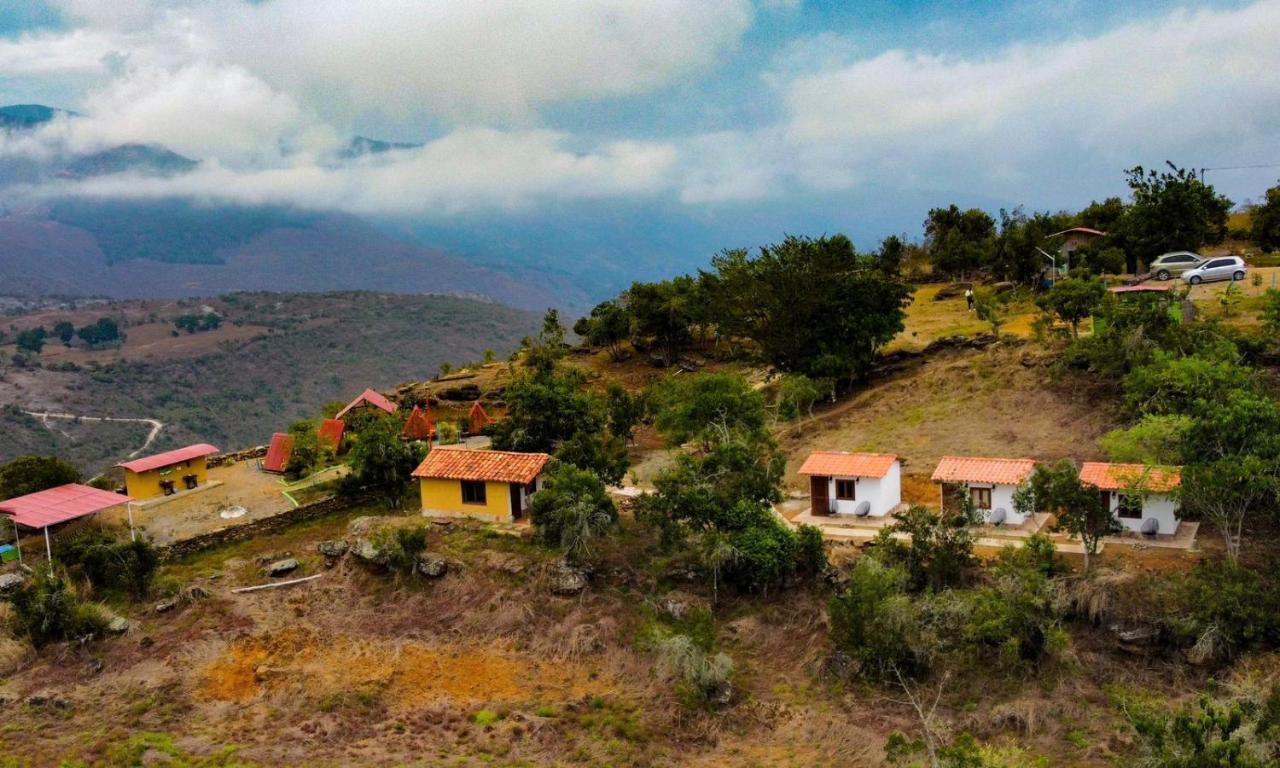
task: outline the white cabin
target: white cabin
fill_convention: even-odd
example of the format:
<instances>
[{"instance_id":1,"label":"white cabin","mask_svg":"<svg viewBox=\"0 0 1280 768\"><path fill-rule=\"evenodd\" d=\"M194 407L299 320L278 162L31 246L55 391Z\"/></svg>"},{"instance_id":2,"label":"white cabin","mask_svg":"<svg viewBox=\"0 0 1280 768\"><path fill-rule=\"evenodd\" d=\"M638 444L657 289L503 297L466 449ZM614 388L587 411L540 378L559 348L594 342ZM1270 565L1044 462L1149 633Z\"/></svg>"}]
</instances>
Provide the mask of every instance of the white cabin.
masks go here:
<instances>
[{"instance_id":1,"label":"white cabin","mask_svg":"<svg viewBox=\"0 0 1280 768\"><path fill-rule=\"evenodd\" d=\"M1087 462L1082 465L1080 476L1081 482L1098 488L1104 503L1122 527L1129 532L1147 535L1172 535L1177 532L1180 508L1175 494L1180 484L1181 467L1155 467L1136 464L1116 464L1097 462Z\"/></svg>"},{"instance_id":2,"label":"white cabin","mask_svg":"<svg viewBox=\"0 0 1280 768\"><path fill-rule=\"evenodd\" d=\"M1020 526L1027 517L1015 509L1013 501L1015 492L1031 476L1036 464L1032 459L1015 459L947 456L942 458L931 479L941 485L943 504L946 508L947 487L970 498L986 524Z\"/></svg>"},{"instance_id":3,"label":"white cabin","mask_svg":"<svg viewBox=\"0 0 1280 768\"><path fill-rule=\"evenodd\" d=\"M901 506L901 465L896 455L888 454L823 451L811 454L799 470L799 475L810 477L811 513L816 516L843 515L862 517L885 517Z\"/></svg>"}]
</instances>

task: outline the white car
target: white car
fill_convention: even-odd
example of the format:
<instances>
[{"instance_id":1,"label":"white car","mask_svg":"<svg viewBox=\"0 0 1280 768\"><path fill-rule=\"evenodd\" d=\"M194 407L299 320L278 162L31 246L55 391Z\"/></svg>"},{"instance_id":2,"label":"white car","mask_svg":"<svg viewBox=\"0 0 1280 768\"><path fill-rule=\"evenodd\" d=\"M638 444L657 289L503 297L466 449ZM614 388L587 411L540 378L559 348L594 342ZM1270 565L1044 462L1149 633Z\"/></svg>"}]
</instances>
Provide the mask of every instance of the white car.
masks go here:
<instances>
[{"instance_id":1,"label":"white car","mask_svg":"<svg viewBox=\"0 0 1280 768\"><path fill-rule=\"evenodd\" d=\"M1243 259L1237 256L1226 256L1209 258L1203 263L1183 273L1180 279L1191 285L1220 280L1243 281L1246 275L1247 266Z\"/></svg>"}]
</instances>

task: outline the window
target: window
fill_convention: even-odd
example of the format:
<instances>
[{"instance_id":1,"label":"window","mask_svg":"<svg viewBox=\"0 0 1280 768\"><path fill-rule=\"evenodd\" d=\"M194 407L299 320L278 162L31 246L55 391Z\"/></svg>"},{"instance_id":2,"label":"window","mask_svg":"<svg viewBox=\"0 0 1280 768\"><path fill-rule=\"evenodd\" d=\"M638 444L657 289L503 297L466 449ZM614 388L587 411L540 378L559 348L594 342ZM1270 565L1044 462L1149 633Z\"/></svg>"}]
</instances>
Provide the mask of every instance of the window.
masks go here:
<instances>
[{"instance_id":1,"label":"window","mask_svg":"<svg viewBox=\"0 0 1280 768\"><path fill-rule=\"evenodd\" d=\"M1230 266L1234 263L1228 259L1217 259L1205 265L1206 268L1217 268Z\"/></svg>"},{"instance_id":2,"label":"window","mask_svg":"<svg viewBox=\"0 0 1280 768\"><path fill-rule=\"evenodd\" d=\"M972 501L975 508L981 510L990 510L992 507L992 489L989 487L974 487L970 489Z\"/></svg>"},{"instance_id":3,"label":"window","mask_svg":"<svg viewBox=\"0 0 1280 768\"><path fill-rule=\"evenodd\" d=\"M1142 515L1142 498L1127 494L1119 494L1118 505L1116 511L1117 517L1124 519L1141 519Z\"/></svg>"},{"instance_id":4,"label":"window","mask_svg":"<svg viewBox=\"0 0 1280 768\"><path fill-rule=\"evenodd\" d=\"M485 482L475 481L461 481L462 503L483 505L487 503L486 486Z\"/></svg>"},{"instance_id":5,"label":"window","mask_svg":"<svg viewBox=\"0 0 1280 768\"><path fill-rule=\"evenodd\" d=\"M836 479L836 498L840 500L854 500L856 497L856 484L854 480L850 479Z\"/></svg>"}]
</instances>

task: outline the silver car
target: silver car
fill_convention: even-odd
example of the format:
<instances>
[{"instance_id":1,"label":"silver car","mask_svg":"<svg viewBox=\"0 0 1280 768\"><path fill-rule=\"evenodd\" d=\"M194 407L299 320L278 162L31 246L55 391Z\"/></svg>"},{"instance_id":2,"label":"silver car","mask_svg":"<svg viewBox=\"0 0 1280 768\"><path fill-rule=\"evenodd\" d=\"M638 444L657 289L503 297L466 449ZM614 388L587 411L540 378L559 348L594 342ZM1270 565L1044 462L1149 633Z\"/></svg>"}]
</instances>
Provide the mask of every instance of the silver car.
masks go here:
<instances>
[{"instance_id":1,"label":"silver car","mask_svg":"<svg viewBox=\"0 0 1280 768\"><path fill-rule=\"evenodd\" d=\"M1225 256L1207 259L1204 263L1183 273L1182 280L1192 285L1219 280L1243 281L1246 275L1247 266L1243 259L1237 256Z\"/></svg>"},{"instance_id":2,"label":"silver car","mask_svg":"<svg viewBox=\"0 0 1280 768\"><path fill-rule=\"evenodd\" d=\"M1150 273L1159 280L1166 281L1202 264L1205 259L1196 253L1188 251L1176 251L1163 254L1151 262Z\"/></svg>"}]
</instances>

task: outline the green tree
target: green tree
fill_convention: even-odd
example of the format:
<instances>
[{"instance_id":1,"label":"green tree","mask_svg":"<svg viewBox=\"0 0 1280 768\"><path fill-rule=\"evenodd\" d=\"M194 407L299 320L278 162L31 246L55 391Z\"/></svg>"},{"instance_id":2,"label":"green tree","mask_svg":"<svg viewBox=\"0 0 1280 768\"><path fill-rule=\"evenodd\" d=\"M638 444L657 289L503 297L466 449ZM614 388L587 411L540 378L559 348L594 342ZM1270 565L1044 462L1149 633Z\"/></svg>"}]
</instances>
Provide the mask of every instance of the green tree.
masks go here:
<instances>
[{"instance_id":1,"label":"green tree","mask_svg":"<svg viewBox=\"0 0 1280 768\"><path fill-rule=\"evenodd\" d=\"M674 377L665 380L654 388L655 425L671 445L680 445L693 440L698 440L704 449L735 434L758 435L764 433L766 421L765 401L763 394L753 389L742 376L720 373Z\"/></svg>"},{"instance_id":2,"label":"green tree","mask_svg":"<svg viewBox=\"0 0 1280 768\"><path fill-rule=\"evenodd\" d=\"M1103 538L1119 531L1120 527L1097 488L1087 485L1080 480L1078 469L1071 460L1065 459L1051 466L1037 466L1028 483L1030 494L1022 494L1014 501L1020 515L1037 510L1056 513L1058 526L1080 540L1083 548L1085 572L1090 571ZM1028 505L1028 499L1033 503L1034 509Z\"/></svg>"},{"instance_id":3,"label":"green tree","mask_svg":"<svg viewBox=\"0 0 1280 768\"><path fill-rule=\"evenodd\" d=\"M32 455L18 456L0 468L0 499L7 499L37 492L61 485L80 482L81 476L79 470L74 466L60 458Z\"/></svg>"},{"instance_id":4,"label":"green tree","mask_svg":"<svg viewBox=\"0 0 1280 768\"><path fill-rule=\"evenodd\" d=\"M617 510L603 483L594 473L563 462L557 462L547 472L544 486L532 497L530 510L531 521L540 540L548 544L560 547L567 561L573 563L585 563L591 559L593 541L605 534L617 524Z\"/></svg>"},{"instance_id":5,"label":"green tree","mask_svg":"<svg viewBox=\"0 0 1280 768\"><path fill-rule=\"evenodd\" d=\"M1029 282L1037 276L1045 265L1045 259L1038 249L1048 240L1049 236L1068 228L1071 224L1071 217L1065 214L1035 213L1029 217L1020 206L1011 211L1000 209L999 234L986 264L994 274L1003 279L1024 283Z\"/></svg>"},{"instance_id":6,"label":"green tree","mask_svg":"<svg viewBox=\"0 0 1280 768\"><path fill-rule=\"evenodd\" d=\"M692 277L682 276L667 281L652 283L634 282L621 298L622 304L633 319L632 331L636 339L650 340L659 350L663 361L668 365L674 364L693 340L692 327L699 312L698 305L701 297L698 283Z\"/></svg>"},{"instance_id":7,"label":"green tree","mask_svg":"<svg viewBox=\"0 0 1280 768\"><path fill-rule=\"evenodd\" d=\"M1156 354L1151 363L1134 369L1123 380L1125 403L1132 412L1143 414L1193 414L1202 410L1205 402L1219 399L1232 391L1256 392L1256 373L1249 368L1231 360L1217 360L1196 355L1180 357L1161 352Z\"/></svg>"},{"instance_id":8,"label":"green tree","mask_svg":"<svg viewBox=\"0 0 1280 768\"><path fill-rule=\"evenodd\" d=\"M631 337L632 317L630 312L617 301L611 300L595 306L588 317L580 318L574 326L574 332L585 339L591 346L606 348L614 361L622 358L622 343Z\"/></svg>"},{"instance_id":9,"label":"green tree","mask_svg":"<svg viewBox=\"0 0 1280 768\"><path fill-rule=\"evenodd\" d=\"M66 320L60 320L53 327L53 334L66 346L70 346L75 334L75 329L73 324Z\"/></svg>"},{"instance_id":10,"label":"green tree","mask_svg":"<svg viewBox=\"0 0 1280 768\"><path fill-rule=\"evenodd\" d=\"M348 454L350 468L349 479L343 485L349 492L358 490L372 493L382 498L391 509L400 509L410 488L412 472L422 460L424 453L412 443L401 440L398 431L390 419L380 419L367 426L358 436Z\"/></svg>"},{"instance_id":11,"label":"green tree","mask_svg":"<svg viewBox=\"0 0 1280 768\"><path fill-rule=\"evenodd\" d=\"M1230 200L1199 180L1194 172L1168 164L1170 170L1161 172L1137 166L1125 172L1133 198L1122 222L1126 237L1136 255L1146 262L1167 251L1182 249L1196 250L1205 245L1222 242L1226 235L1228 215L1232 205Z\"/></svg>"},{"instance_id":12,"label":"green tree","mask_svg":"<svg viewBox=\"0 0 1280 768\"><path fill-rule=\"evenodd\" d=\"M802 374L785 374L777 383L776 395L779 418L789 421L796 419L802 414L806 414L812 419L814 405L831 387L831 381L818 381Z\"/></svg>"},{"instance_id":13,"label":"green tree","mask_svg":"<svg viewBox=\"0 0 1280 768\"><path fill-rule=\"evenodd\" d=\"M85 326L77 330L77 335L91 348L103 344L119 340L121 336L118 324L115 320L109 317L101 317L94 323Z\"/></svg>"},{"instance_id":14,"label":"green tree","mask_svg":"<svg viewBox=\"0 0 1280 768\"><path fill-rule=\"evenodd\" d=\"M875 265L888 276L896 276L900 274L906 255L907 246L905 236L891 235L883 239L875 255Z\"/></svg>"},{"instance_id":15,"label":"green tree","mask_svg":"<svg viewBox=\"0 0 1280 768\"><path fill-rule=\"evenodd\" d=\"M924 224L926 246L935 269L943 273L952 275L970 273L988 263L995 248L996 234L995 222L989 214L977 208L962 211L953 204L948 207L931 209Z\"/></svg>"},{"instance_id":16,"label":"green tree","mask_svg":"<svg viewBox=\"0 0 1280 768\"><path fill-rule=\"evenodd\" d=\"M618 382L609 382L604 395L608 416L608 428L611 433L629 443L632 441L635 429L648 412L648 397L643 393L632 394Z\"/></svg>"},{"instance_id":17,"label":"green tree","mask_svg":"<svg viewBox=\"0 0 1280 768\"><path fill-rule=\"evenodd\" d=\"M288 479L295 480L308 476L322 464L325 448L320 441L317 424L311 420L299 420L289 426L288 432L292 437L293 443L285 469L285 474Z\"/></svg>"},{"instance_id":18,"label":"green tree","mask_svg":"<svg viewBox=\"0 0 1280 768\"><path fill-rule=\"evenodd\" d=\"M909 636L919 628L915 607L906 593L908 577L900 568L883 564L874 557L862 557L857 560L845 591L829 602L829 615L833 644L856 662L862 675L880 679L889 678L896 669L910 676L918 669L919 663L913 652L915 644Z\"/></svg>"},{"instance_id":19,"label":"green tree","mask_svg":"<svg viewBox=\"0 0 1280 768\"><path fill-rule=\"evenodd\" d=\"M38 354L42 351L47 335L45 328L41 326L39 327L20 331L15 338L18 349L22 351Z\"/></svg>"},{"instance_id":20,"label":"green tree","mask_svg":"<svg viewBox=\"0 0 1280 768\"><path fill-rule=\"evenodd\" d=\"M895 337L903 329L904 309L912 288L876 269L867 268L858 258L851 242L842 235L815 239L790 236L780 244L763 246L754 258L744 250L725 251L713 258L714 279L708 279L709 304L717 308L716 324L719 335L750 340L763 361L786 373L801 373L817 379L855 380L869 370L878 348Z\"/></svg>"},{"instance_id":21,"label":"green tree","mask_svg":"<svg viewBox=\"0 0 1280 768\"><path fill-rule=\"evenodd\" d=\"M1051 312L1071 327L1073 338L1079 338L1079 323L1094 314L1106 296L1106 289L1099 280L1076 277L1055 282L1052 288L1037 301L1042 309Z\"/></svg>"},{"instance_id":22,"label":"green tree","mask_svg":"<svg viewBox=\"0 0 1280 768\"><path fill-rule=\"evenodd\" d=\"M1185 461L1184 446L1194 423L1193 417L1181 414L1149 414L1144 416L1135 425L1110 431L1100 439L1100 445L1112 462L1137 463L1152 465L1182 465Z\"/></svg>"},{"instance_id":23,"label":"green tree","mask_svg":"<svg viewBox=\"0 0 1280 768\"><path fill-rule=\"evenodd\" d=\"M1250 517L1273 513L1280 490L1277 467L1274 462L1251 455L1240 455L1194 464L1184 467L1181 487L1183 510L1191 517L1210 521L1223 538L1228 562L1238 563L1246 522Z\"/></svg>"},{"instance_id":24,"label":"green tree","mask_svg":"<svg viewBox=\"0 0 1280 768\"><path fill-rule=\"evenodd\" d=\"M1197 703L1171 711L1151 705L1124 707L1137 736L1144 756L1143 764L1156 768L1272 768L1280 762L1280 753L1272 734L1268 734L1267 714L1255 705L1246 705L1237 701L1217 702L1203 695Z\"/></svg>"},{"instance_id":25,"label":"green tree","mask_svg":"<svg viewBox=\"0 0 1280 768\"><path fill-rule=\"evenodd\" d=\"M1250 212L1251 220L1251 227L1250 234L1251 238L1259 248L1269 251L1280 250L1280 183L1266 191L1263 203L1252 208Z\"/></svg>"},{"instance_id":26,"label":"green tree","mask_svg":"<svg viewBox=\"0 0 1280 768\"><path fill-rule=\"evenodd\" d=\"M541 329L537 337L525 340L525 365L540 371L551 371L569 350L565 340L565 329L560 320L558 311L553 308L545 312Z\"/></svg>"},{"instance_id":27,"label":"green tree","mask_svg":"<svg viewBox=\"0 0 1280 768\"><path fill-rule=\"evenodd\" d=\"M938 513L918 504L894 515L894 524L884 529L874 541L873 549L877 556L889 563L900 565L906 570L912 590L918 591L929 589L939 590L959 585L974 564L973 549L975 538L973 527L978 518L966 494L960 514ZM896 534L906 534L907 542L903 543L894 538Z\"/></svg>"},{"instance_id":28,"label":"green tree","mask_svg":"<svg viewBox=\"0 0 1280 768\"><path fill-rule=\"evenodd\" d=\"M977 318L991 325L993 337L999 338L1000 330L1006 319L1006 306L1000 296L988 291L982 291L975 294L975 306Z\"/></svg>"}]
</instances>

